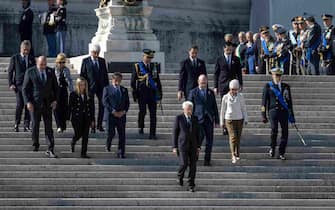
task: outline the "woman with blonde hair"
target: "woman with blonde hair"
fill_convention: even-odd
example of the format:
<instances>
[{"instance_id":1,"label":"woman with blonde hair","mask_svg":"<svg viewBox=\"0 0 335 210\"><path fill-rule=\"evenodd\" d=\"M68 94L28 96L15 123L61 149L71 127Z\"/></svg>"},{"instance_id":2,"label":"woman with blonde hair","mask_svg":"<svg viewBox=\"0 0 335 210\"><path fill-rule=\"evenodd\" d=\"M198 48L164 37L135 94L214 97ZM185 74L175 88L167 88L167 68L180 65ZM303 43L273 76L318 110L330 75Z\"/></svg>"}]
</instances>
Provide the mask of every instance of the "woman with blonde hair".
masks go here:
<instances>
[{"instance_id":1,"label":"woman with blonde hair","mask_svg":"<svg viewBox=\"0 0 335 210\"><path fill-rule=\"evenodd\" d=\"M76 85L75 91L70 94L69 107L69 117L71 121L74 131L74 133L71 144L71 152L75 152L75 145L78 140L82 137L82 141L81 158L90 158L87 155L87 150L89 130L90 127L94 127L94 117L93 113L94 105L93 98L89 97L88 90L88 84L86 79L81 77L76 80Z\"/></svg>"},{"instance_id":2,"label":"woman with blonde hair","mask_svg":"<svg viewBox=\"0 0 335 210\"><path fill-rule=\"evenodd\" d=\"M227 127L229 137L231 154L232 158L232 163L235 164L240 158L240 140L242 132L243 124L248 124L248 119L244 97L239 91L240 87L238 80L234 79L234 80L230 81L229 86L230 91L225 95L223 96L221 105L220 124L223 128Z\"/></svg>"},{"instance_id":3,"label":"woman with blonde hair","mask_svg":"<svg viewBox=\"0 0 335 210\"><path fill-rule=\"evenodd\" d=\"M66 124L68 109L68 91L72 92L74 91L73 87L73 83L70 71L66 66L66 55L62 53L60 53L59 55L58 53L56 60L55 73L57 80L58 87L57 102L57 107L54 112L55 119L57 127L57 132L60 133L66 130Z\"/></svg>"}]
</instances>

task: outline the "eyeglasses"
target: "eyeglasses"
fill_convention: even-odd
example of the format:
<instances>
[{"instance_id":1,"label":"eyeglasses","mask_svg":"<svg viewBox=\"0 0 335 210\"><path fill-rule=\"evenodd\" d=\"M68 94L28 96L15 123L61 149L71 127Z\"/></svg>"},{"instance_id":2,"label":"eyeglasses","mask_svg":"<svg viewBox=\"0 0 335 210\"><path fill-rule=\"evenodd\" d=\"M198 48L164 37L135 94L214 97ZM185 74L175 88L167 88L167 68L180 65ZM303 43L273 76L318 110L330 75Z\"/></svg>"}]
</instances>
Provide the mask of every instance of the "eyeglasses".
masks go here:
<instances>
[{"instance_id":1,"label":"eyeglasses","mask_svg":"<svg viewBox=\"0 0 335 210\"><path fill-rule=\"evenodd\" d=\"M58 62L61 64L65 64L67 62Z\"/></svg>"}]
</instances>

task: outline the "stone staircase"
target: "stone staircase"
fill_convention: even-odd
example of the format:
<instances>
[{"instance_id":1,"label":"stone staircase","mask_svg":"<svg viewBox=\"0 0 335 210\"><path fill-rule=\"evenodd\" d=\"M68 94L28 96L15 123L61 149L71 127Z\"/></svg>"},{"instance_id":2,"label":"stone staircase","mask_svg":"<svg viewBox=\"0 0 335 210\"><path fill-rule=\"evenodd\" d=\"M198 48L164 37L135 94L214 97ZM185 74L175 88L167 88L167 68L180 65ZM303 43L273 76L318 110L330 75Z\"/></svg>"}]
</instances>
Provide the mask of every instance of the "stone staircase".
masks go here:
<instances>
[{"instance_id":1,"label":"stone staircase","mask_svg":"<svg viewBox=\"0 0 335 210\"><path fill-rule=\"evenodd\" d=\"M175 115L181 112L181 102L176 101L177 74L161 74L164 93L164 115L158 110L158 140L147 140L147 133L143 136L138 136L136 126L138 106L131 101L127 122L127 144L126 151L127 159L115 159L117 138L113 142L112 153L104 152L105 133L98 133L90 136L88 152L92 159L79 159L80 142L74 154L70 153L70 141L73 131L70 125L66 132L61 134L55 133L56 145L55 149L60 158L56 159L47 159L43 153L46 148L43 139L43 129L41 129L41 151L36 153L32 152L30 133L13 133L15 106L15 95L8 89L6 69L8 65L8 58L0 58L0 89L1 93L0 108L0 209L137 209L242 209L263 210L306 209L335 209L335 96L334 87L335 77L305 77L299 76L285 77L286 81L291 84L297 123L309 146L303 147L293 129L291 128L286 162L268 158L267 153L270 133L269 126L261 123L260 111L261 90L268 76L245 76L244 93L248 107L250 122L244 130L241 148L241 161L235 165L231 164L227 136L221 136L221 129L216 129L212 167L203 167L203 153L201 152L198 164L196 183L198 190L194 193L187 192L185 187L179 187L176 182L177 158L171 153L171 136L172 126ZM125 74L123 84L128 87L130 76ZM218 107L220 102L218 97Z\"/></svg>"}]
</instances>

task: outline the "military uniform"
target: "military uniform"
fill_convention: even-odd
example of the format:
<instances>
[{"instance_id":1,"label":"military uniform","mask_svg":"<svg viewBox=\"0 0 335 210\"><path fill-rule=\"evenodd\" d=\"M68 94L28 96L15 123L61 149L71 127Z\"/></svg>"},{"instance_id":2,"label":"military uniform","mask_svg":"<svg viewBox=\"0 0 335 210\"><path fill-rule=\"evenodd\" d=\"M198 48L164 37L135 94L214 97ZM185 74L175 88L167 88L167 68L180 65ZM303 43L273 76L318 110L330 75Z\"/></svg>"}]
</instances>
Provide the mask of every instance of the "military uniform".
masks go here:
<instances>
[{"instance_id":1,"label":"military uniform","mask_svg":"<svg viewBox=\"0 0 335 210\"><path fill-rule=\"evenodd\" d=\"M330 27L326 27L322 35L322 42L320 47L321 61L321 72L325 73L328 75L334 75L335 73L335 46L334 47L335 39L335 29L333 25L328 26ZM328 14L324 14L320 17L324 20L330 19L331 21L333 16Z\"/></svg>"},{"instance_id":2,"label":"military uniform","mask_svg":"<svg viewBox=\"0 0 335 210\"><path fill-rule=\"evenodd\" d=\"M156 128L157 118L156 114L157 108L157 104L162 98L162 88L160 79L159 75L160 69L160 64L154 63L145 64L142 60L141 62L135 63L131 79L131 84L133 96L135 103L137 100L139 107L138 121L139 133L143 134L144 123L147 107L148 106L150 114L150 132L149 139L156 139ZM154 51L148 50L144 50L144 56L148 56L150 58L154 58Z\"/></svg>"},{"instance_id":3,"label":"military uniform","mask_svg":"<svg viewBox=\"0 0 335 210\"><path fill-rule=\"evenodd\" d=\"M275 153L275 149L277 145L278 123L280 123L282 131L281 140L279 147L279 154L281 159L285 159L284 155L286 149L288 138L288 125L289 119L293 123L295 122L294 117L290 87L288 84L281 82L279 84L275 84L272 80L273 88L280 92L287 105L286 109L280 101L280 97L277 96L272 88L270 83L268 83L264 86L262 98L262 106L261 110L264 124L268 121L267 115L267 111L270 119L271 129L271 133L270 156L274 157ZM271 70L272 74L282 74L283 70L278 68Z\"/></svg>"},{"instance_id":4,"label":"military uniform","mask_svg":"<svg viewBox=\"0 0 335 210\"><path fill-rule=\"evenodd\" d=\"M259 53L259 60L258 58L259 63L258 65L260 69L259 72L263 74L264 74L268 71L273 67L275 66L275 58L274 60L275 54L272 52L274 51L274 47L275 41L271 35L267 35L270 37L267 40L263 38L261 38L261 43ZM268 34L269 32L269 27L267 26L261 26L259 30L261 34Z\"/></svg>"}]
</instances>

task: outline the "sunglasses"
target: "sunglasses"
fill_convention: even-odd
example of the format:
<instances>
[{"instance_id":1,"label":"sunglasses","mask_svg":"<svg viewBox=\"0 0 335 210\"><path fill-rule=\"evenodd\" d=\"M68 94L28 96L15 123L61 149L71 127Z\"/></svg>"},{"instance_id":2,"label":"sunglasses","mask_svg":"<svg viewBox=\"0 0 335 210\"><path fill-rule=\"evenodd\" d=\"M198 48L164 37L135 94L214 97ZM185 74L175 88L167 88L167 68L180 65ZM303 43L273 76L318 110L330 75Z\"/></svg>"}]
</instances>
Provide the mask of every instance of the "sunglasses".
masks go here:
<instances>
[{"instance_id":1,"label":"sunglasses","mask_svg":"<svg viewBox=\"0 0 335 210\"><path fill-rule=\"evenodd\" d=\"M67 62L58 62L61 64L65 64Z\"/></svg>"}]
</instances>

